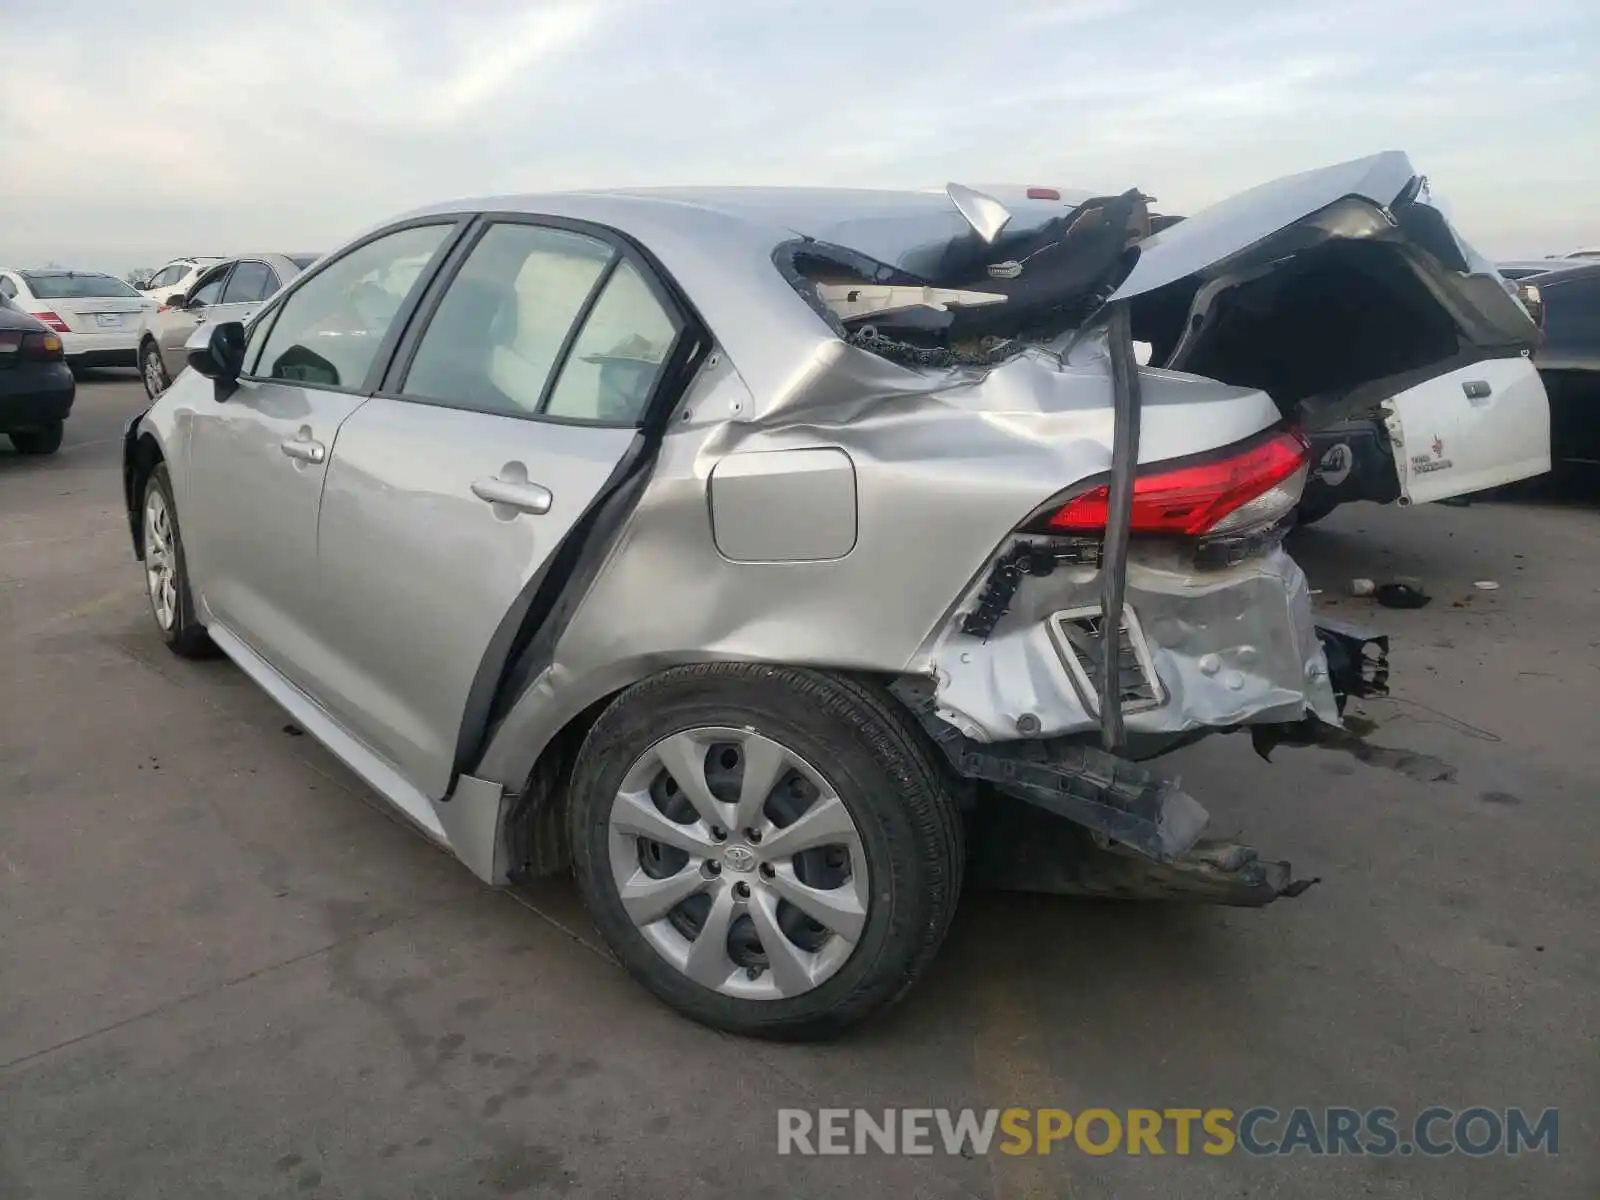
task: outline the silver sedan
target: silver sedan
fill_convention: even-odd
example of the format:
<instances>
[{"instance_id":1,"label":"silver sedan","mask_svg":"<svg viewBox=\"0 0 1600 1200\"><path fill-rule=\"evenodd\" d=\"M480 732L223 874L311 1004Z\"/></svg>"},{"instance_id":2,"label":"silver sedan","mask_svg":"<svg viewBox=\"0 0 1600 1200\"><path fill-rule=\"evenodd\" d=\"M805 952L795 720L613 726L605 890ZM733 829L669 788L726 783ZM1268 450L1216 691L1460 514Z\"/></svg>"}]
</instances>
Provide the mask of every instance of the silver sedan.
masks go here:
<instances>
[{"instance_id":1,"label":"silver sedan","mask_svg":"<svg viewBox=\"0 0 1600 1200\"><path fill-rule=\"evenodd\" d=\"M898 999L927 967L947 930L964 878L1061 892L1201 898L1249 906L1301 891L1284 864L1205 836L1206 810L1149 761L1209 733L1250 727L1258 739L1303 741L1339 721L1344 698L1385 686L1384 638L1314 622L1305 577L1280 545L1308 474L1306 425L1343 420L1406 387L1474 361L1516 362L1537 334L1523 309L1433 207L1406 157L1389 153L1274 183L1164 229L1137 189L1118 195L713 190L529 196L443 204L374 228L294 280L247 323L212 319L186 342L188 369L126 433L123 485L159 636L181 657L223 651L401 813L491 885L572 869L600 930L635 977L693 1019L749 1035L825 1036ZM1148 342L1159 367L1139 368L1132 341Z\"/></svg>"}]
</instances>

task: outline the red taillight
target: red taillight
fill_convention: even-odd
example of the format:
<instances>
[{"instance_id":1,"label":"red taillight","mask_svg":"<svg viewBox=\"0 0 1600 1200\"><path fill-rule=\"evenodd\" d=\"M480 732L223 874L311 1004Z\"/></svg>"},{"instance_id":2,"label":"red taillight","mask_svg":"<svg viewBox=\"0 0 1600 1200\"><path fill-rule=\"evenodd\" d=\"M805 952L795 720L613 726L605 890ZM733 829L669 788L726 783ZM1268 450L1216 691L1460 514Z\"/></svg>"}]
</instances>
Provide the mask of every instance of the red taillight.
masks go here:
<instances>
[{"instance_id":1,"label":"red taillight","mask_svg":"<svg viewBox=\"0 0 1600 1200\"><path fill-rule=\"evenodd\" d=\"M55 333L29 332L22 336L19 349L20 356L27 359L38 360L53 360L62 358L63 352L61 340Z\"/></svg>"},{"instance_id":2,"label":"red taillight","mask_svg":"<svg viewBox=\"0 0 1600 1200\"><path fill-rule=\"evenodd\" d=\"M32 313L33 317L57 332L70 332L70 328L56 312L46 310Z\"/></svg>"},{"instance_id":3,"label":"red taillight","mask_svg":"<svg viewBox=\"0 0 1600 1200\"><path fill-rule=\"evenodd\" d=\"M1059 201L1061 197L1059 190L1054 188L1034 186L1027 188L1026 193L1028 199Z\"/></svg>"},{"instance_id":4,"label":"red taillight","mask_svg":"<svg viewBox=\"0 0 1600 1200\"><path fill-rule=\"evenodd\" d=\"M1220 457L1174 466L1158 463L1142 468L1134 483L1130 529L1135 533L1195 536L1251 527L1281 518L1298 503L1309 458L1309 443L1298 429L1286 429L1224 452ZM1107 527L1109 489L1102 485L1071 500L1047 519L1044 527L1053 532L1072 534L1099 534Z\"/></svg>"}]
</instances>

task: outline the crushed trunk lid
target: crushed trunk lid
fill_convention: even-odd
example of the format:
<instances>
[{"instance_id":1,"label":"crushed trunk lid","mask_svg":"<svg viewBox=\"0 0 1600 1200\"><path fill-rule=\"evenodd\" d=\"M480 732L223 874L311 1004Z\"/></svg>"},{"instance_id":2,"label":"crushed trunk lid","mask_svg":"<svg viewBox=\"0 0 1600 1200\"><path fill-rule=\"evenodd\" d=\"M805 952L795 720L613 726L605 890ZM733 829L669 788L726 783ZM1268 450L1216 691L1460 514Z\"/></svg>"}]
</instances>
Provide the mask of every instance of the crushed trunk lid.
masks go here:
<instances>
[{"instance_id":1,"label":"crushed trunk lid","mask_svg":"<svg viewBox=\"0 0 1600 1200\"><path fill-rule=\"evenodd\" d=\"M1369 410L1388 397L1475 362L1528 355L1539 340L1536 326L1496 269L1455 232L1428 186L1403 153L1391 151L1265 183L1178 222L1140 243L1138 261L1107 301L1133 303L1135 337L1153 343L1152 362L1269 392L1284 412L1310 429Z\"/></svg>"}]
</instances>

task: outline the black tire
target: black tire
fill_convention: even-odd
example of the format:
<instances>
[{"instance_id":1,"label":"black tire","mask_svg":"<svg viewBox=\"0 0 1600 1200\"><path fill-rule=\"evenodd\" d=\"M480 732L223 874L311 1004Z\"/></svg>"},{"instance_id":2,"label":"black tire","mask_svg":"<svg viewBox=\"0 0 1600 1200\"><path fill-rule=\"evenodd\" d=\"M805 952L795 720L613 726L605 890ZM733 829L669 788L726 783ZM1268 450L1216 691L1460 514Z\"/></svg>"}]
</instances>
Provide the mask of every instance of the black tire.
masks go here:
<instances>
[{"instance_id":1,"label":"black tire","mask_svg":"<svg viewBox=\"0 0 1600 1200\"><path fill-rule=\"evenodd\" d=\"M141 376L141 380L149 398L154 402L171 384L171 379L167 372L156 343L148 339L141 344L138 354L136 364ZM158 387L155 380L160 380Z\"/></svg>"},{"instance_id":2,"label":"black tire","mask_svg":"<svg viewBox=\"0 0 1600 1200\"><path fill-rule=\"evenodd\" d=\"M674 668L641 682L618 696L592 726L576 758L568 799L568 822L576 876L596 926L631 974L666 1003L696 1021L733 1034L796 1040L831 1037L900 999L924 972L943 940L955 912L965 860L964 828L946 769L932 744L898 703L875 683L825 672L754 664L713 664ZM735 998L696 983L656 952L623 909L608 857L611 805L632 765L656 742L674 733L710 725L749 729L780 742L818 768L842 800L858 830L872 890L865 923L852 955L823 983L793 997L766 999Z\"/></svg>"},{"instance_id":3,"label":"black tire","mask_svg":"<svg viewBox=\"0 0 1600 1200\"><path fill-rule=\"evenodd\" d=\"M62 444L64 433L64 423L59 421L35 430L11 432L8 436L18 454L43 456L56 453Z\"/></svg>"},{"instance_id":4,"label":"black tire","mask_svg":"<svg viewBox=\"0 0 1600 1200\"><path fill-rule=\"evenodd\" d=\"M1315 524L1333 512L1339 505L1335 502L1302 502L1296 511L1296 524L1303 526Z\"/></svg>"},{"instance_id":5,"label":"black tire","mask_svg":"<svg viewBox=\"0 0 1600 1200\"><path fill-rule=\"evenodd\" d=\"M199 623L187 575L187 563L169 474L165 462L157 462L147 479L139 498L141 537L148 567L150 548L146 523L147 501L152 490L159 492L169 515L176 601L173 619L169 624L163 622L146 570L146 591L154 622L166 645L178 658L202 659L216 656L216 649L203 625Z\"/></svg>"}]
</instances>

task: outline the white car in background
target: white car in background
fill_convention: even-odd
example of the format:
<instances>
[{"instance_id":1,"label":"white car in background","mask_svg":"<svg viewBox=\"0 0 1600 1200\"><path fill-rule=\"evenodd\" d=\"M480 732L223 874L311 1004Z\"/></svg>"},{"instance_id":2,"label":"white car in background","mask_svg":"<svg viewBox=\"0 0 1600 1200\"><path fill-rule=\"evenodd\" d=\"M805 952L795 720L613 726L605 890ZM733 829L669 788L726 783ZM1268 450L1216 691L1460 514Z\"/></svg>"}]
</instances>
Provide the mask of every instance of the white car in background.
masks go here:
<instances>
[{"instance_id":1,"label":"white car in background","mask_svg":"<svg viewBox=\"0 0 1600 1200\"><path fill-rule=\"evenodd\" d=\"M135 366L141 334L159 306L122 280L105 273L53 268L16 270L0 269L0 293L60 336L66 361L75 375L87 367Z\"/></svg>"},{"instance_id":2,"label":"white car in background","mask_svg":"<svg viewBox=\"0 0 1600 1200\"><path fill-rule=\"evenodd\" d=\"M209 267L223 260L223 256L192 256L172 260L153 274L138 291L164 305L172 296L186 294L192 291L199 275Z\"/></svg>"}]
</instances>

